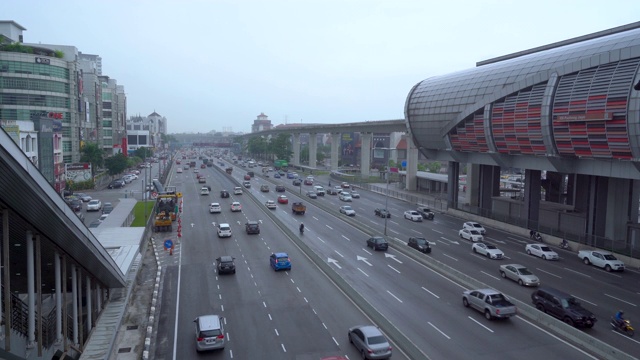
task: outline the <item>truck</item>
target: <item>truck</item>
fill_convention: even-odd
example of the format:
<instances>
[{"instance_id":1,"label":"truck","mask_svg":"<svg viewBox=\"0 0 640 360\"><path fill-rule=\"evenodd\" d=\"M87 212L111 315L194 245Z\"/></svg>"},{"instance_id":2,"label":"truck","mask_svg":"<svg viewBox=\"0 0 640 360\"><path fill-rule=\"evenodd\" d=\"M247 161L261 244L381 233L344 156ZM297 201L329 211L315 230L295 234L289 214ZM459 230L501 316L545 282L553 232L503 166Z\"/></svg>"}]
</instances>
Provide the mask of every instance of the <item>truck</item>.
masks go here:
<instances>
[{"instance_id":1,"label":"truck","mask_svg":"<svg viewBox=\"0 0 640 360\"><path fill-rule=\"evenodd\" d=\"M195 160L191 160L189 163L189 165L191 168L195 168L196 166L196 162Z\"/></svg>"},{"instance_id":2,"label":"truck","mask_svg":"<svg viewBox=\"0 0 640 360\"><path fill-rule=\"evenodd\" d=\"M292 212L297 215L304 215L306 211L306 206L301 202L293 202L292 205Z\"/></svg>"},{"instance_id":3,"label":"truck","mask_svg":"<svg viewBox=\"0 0 640 360\"><path fill-rule=\"evenodd\" d=\"M274 168L279 169L286 169L288 166L288 162L285 160L281 160L275 160L274 163Z\"/></svg>"},{"instance_id":4,"label":"truck","mask_svg":"<svg viewBox=\"0 0 640 360\"><path fill-rule=\"evenodd\" d=\"M603 268L608 272L615 271L624 271L624 263L616 258L612 253L606 251L598 250L582 250L578 252L578 257L582 260L584 264L588 265L592 265Z\"/></svg>"},{"instance_id":5,"label":"truck","mask_svg":"<svg viewBox=\"0 0 640 360\"><path fill-rule=\"evenodd\" d=\"M491 320L495 318L508 318L517 314L517 307L507 299L508 298L498 291L493 289L478 289L476 290L468 290L463 292L463 305L466 307L470 307L484 314L487 320Z\"/></svg>"},{"instance_id":6,"label":"truck","mask_svg":"<svg viewBox=\"0 0 640 360\"><path fill-rule=\"evenodd\" d=\"M176 220L176 216L178 209L177 195L175 191L158 194L155 208L154 231L157 232L172 232L172 222Z\"/></svg>"},{"instance_id":7,"label":"truck","mask_svg":"<svg viewBox=\"0 0 640 360\"><path fill-rule=\"evenodd\" d=\"M230 175L232 174L233 168L231 167L227 167L226 169L226 173Z\"/></svg>"}]
</instances>

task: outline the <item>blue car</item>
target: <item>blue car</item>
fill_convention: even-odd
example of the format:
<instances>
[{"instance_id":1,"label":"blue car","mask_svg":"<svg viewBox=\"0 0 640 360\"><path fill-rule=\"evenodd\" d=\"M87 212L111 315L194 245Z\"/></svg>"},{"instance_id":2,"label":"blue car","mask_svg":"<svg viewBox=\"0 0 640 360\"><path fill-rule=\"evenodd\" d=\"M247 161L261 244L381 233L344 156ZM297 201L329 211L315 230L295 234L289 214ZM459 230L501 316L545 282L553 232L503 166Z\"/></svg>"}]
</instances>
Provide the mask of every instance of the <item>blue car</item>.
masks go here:
<instances>
[{"instance_id":1,"label":"blue car","mask_svg":"<svg viewBox=\"0 0 640 360\"><path fill-rule=\"evenodd\" d=\"M294 173L290 172L288 173L287 174L287 178L290 179L294 179L295 177L294 178Z\"/></svg>"},{"instance_id":2,"label":"blue car","mask_svg":"<svg viewBox=\"0 0 640 360\"><path fill-rule=\"evenodd\" d=\"M272 253L270 257L270 264L272 268L276 271L281 270L291 270L291 264L290 259L287 253L279 252L281 253Z\"/></svg>"}]
</instances>

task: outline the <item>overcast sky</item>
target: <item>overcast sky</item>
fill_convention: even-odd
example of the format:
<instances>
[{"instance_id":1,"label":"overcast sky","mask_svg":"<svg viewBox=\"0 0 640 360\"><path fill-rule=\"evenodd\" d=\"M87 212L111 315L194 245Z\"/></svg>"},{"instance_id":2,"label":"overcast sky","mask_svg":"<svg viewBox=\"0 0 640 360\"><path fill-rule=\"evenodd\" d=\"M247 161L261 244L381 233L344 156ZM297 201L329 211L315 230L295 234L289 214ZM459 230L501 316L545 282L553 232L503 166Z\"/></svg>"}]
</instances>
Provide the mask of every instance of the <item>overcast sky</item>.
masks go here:
<instances>
[{"instance_id":1,"label":"overcast sky","mask_svg":"<svg viewBox=\"0 0 640 360\"><path fill-rule=\"evenodd\" d=\"M248 132L257 115L264 111L274 125L285 123L336 123L404 118L404 101L413 85L429 77L471 68L479 61L639 21L640 0L580 1L555 0L521 1L339 0L305 1L258 0L203 1L129 0L2 0L0 20L13 20L27 29L24 33L24 42L75 46L83 53L101 55L104 73L124 86L128 101L128 116L149 114L155 111L168 119L168 133L221 131L226 130Z\"/></svg>"}]
</instances>

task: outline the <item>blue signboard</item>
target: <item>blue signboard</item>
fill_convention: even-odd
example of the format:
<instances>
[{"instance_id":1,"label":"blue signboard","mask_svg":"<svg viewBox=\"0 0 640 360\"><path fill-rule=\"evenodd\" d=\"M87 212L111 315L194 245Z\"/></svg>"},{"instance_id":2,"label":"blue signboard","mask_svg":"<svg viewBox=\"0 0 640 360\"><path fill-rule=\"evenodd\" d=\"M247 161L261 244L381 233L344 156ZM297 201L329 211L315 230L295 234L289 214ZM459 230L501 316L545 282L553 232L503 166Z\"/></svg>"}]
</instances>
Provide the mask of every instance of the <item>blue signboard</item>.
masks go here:
<instances>
[{"instance_id":1,"label":"blue signboard","mask_svg":"<svg viewBox=\"0 0 640 360\"><path fill-rule=\"evenodd\" d=\"M407 161L405 160L404 160L401 162L401 166L404 167L408 166L407 165Z\"/></svg>"},{"instance_id":2,"label":"blue signboard","mask_svg":"<svg viewBox=\"0 0 640 360\"><path fill-rule=\"evenodd\" d=\"M169 249L173 247L173 241L170 239L166 239L164 243L164 247L167 249Z\"/></svg>"}]
</instances>

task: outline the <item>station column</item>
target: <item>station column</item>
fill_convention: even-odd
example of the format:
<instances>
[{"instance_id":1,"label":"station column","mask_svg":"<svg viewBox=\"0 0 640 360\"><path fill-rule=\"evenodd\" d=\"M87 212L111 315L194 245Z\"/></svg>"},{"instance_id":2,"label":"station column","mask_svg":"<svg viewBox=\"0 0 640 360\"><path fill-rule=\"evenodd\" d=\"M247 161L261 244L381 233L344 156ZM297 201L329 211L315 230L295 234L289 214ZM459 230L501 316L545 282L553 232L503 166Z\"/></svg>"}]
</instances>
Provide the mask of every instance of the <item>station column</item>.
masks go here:
<instances>
[{"instance_id":1,"label":"station column","mask_svg":"<svg viewBox=\"0 0 640 360\"><path fill-rule=\"evenodd\" d=\"M371 152L372 132L363 132L360 134L361 138L361 162L360 166L361 172L361 176L364 178L368 178L370 174Z\"/></svg>"},{"instance_id":2,"label":"station column","mask_svg":"<svg viewBox=\"0 0 640 360\"><path fill-rule=\"evenodd\" d=\"M293 159L292 160L293 165L297 165L297 166L301 165L300 162L300 133L296 133L292 134L293 139L292 144Z\"/></svg>"},{"instance_id":3,"label":"station column","mask_svg":"<svg viewBox=\"0 0 640 360\"><path fill-rule=\"evenodd\" d=\"M413 191L417 190L417 170L418 158L419 154L412 137L408 133L407 140L408 149L407 156L406 181L405 185L407 190Z\"/></svg>"},{"instance_id":4,"label":"station column","mask_svg":"<svg viewBox=\"0 0 640 360\"><path fill-rule=\"evenodd\" d=\"M341 133L332 133L331 136L331 159L330 166L332 171L338 170L338 164L339 160L338 158L340 139Z\"/></svg>"},{"instance_id":5,"label":"station column","mask_svg":"<svg viewBox=\"0 0 640 360\"><path fill-rule=\"evenodd\" d=\"M315 168L317 163L317 134L315 133L310 133L309 136L309 162L308 166L312 168Z\"/></svg>"}]
</instances>

